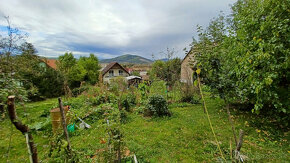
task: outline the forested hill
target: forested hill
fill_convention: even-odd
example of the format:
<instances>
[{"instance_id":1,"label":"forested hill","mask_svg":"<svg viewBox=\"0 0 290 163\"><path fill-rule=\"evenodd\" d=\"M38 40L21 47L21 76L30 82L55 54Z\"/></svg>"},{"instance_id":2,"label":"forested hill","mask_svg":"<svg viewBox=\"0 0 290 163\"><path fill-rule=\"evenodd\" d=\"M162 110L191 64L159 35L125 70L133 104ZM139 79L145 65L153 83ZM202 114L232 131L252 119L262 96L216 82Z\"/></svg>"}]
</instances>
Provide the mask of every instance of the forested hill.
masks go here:
<instances>
[{"instance_id":1,"label":"forested hill","mask_svg":"<svg viewBox=\"0 0 290 163\"><path fill-rule=\"evenodd\" d=\"M152 60L136 55L127 54L125 55L119 56L114 58L101 60L100 62L103 63L117 62L120 63L127 63L142 64L148 64L153 62Z\"/></svg>"}]
</instances>

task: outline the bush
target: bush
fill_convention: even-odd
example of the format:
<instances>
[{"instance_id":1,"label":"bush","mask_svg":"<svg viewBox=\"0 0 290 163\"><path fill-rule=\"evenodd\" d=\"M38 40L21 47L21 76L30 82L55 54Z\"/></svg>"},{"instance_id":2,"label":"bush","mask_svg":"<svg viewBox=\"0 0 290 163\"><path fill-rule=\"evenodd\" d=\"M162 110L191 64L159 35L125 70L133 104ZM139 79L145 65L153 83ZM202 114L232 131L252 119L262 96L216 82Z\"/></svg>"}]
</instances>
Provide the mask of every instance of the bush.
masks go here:
<instances>
[{"instance_id":1,"label":"bush","mask_svg":"<svg viewBox=\"0 0 290 163\"><path fill-rule=\"evenodd\" d=\"M94 106L106 103L116 103L117 99L117 98L114 94L110 93L105 93L103 94L102 94L96 97L91 98L91 101L92 105L96 105Z\"/></svg>"},{"instance_id":2,"label":"bush","mask_svg":"<svg viewBox=\"0 0 290 163\"><path fill-rule=\"evenodd\" d=\"M125 78L123 77L116 77L110 80L109 88L110 92L111 92L118 96L118 94L119 96L121 91L126 91L128 86Z\"/></svg>"},{"instance_id":3,"label":"bush","mask_svg":"<svg viewBox=\"0 0 290 163\"><path fill-rule=\"evenodd\" d=\"M135 105L136 105L136 96L133 94L128 94L122 98L121 101L121 106L123 109L124 107L126 111L130 111L130 108Z\"/></svg>"},{"instance_id":4,"label":"bush","mask_svg":"<svg viewBox=\"0 0 290 163\"><path fill-rule=\"evenodd\" d=\"M78 88L74 88L72 91L72 95L75 97L76 97L84 92L89 90L89 87L87 86L82 86Z\"/></svg>"},{"instance_id":5,"label":"bush","mask_svg":"<svg viewBox=\"0 0 290 163\"><path fill-rule=\"evenodd\" d=\"M143 82L139 84L138 87L139 90L141 95L141 99L144 99L142 100L146 99L147 95L149 92L149 85L148 87L149 83L147 82Z\"/></svg>"},{"instance_id":6,"label":"bush","mask_svg":"<svg viewBox=\"0 0 290 163\"><path fill-rule=\"evenodd\" d=\"M183 84L180 90L181 95L180 102L186 102L190 103L195 104L199 103L198 97L196 96L199 96L199 92L197 87L191 85L185 84Z\"/></svg>"},{"instance_id":7,"label":"bush","mask_svg":"<svg viewBox=\"0 0 290 163\"><path fill-rule=\"evenodd\" d=\"M150 115L159 116L159 117L164 116L171 116L171 113L169 111L167 102L163 96L161 95L154 95L149 97L148 102L146 107L148 110ZM145 111L146 113L146 110Z\"/></svg>"},{"instance_id":8,"label":"bush","mask_svg":"<svg viewBox=\"0 0 290 163\"><path fill-rule=\"evenodd\" d=\"M184 95L183 97L182 95L180 102L185 102L193 104L199 104L200 103L198 99L196 99L198 98L192 95Z\"/></svg>"},{"instance_id":9,"label":"bush","mask_svg":"<svg viewBox=\"0 0 290 163\"><path fill-rule=\"evenodd\" d=\"M152 95L163 95L165 98L167 91L166 86L166 82L162 80L157 80L159 81L154 81L151 85L149 90L149 94Z\"/></svg>"}]
</instances>

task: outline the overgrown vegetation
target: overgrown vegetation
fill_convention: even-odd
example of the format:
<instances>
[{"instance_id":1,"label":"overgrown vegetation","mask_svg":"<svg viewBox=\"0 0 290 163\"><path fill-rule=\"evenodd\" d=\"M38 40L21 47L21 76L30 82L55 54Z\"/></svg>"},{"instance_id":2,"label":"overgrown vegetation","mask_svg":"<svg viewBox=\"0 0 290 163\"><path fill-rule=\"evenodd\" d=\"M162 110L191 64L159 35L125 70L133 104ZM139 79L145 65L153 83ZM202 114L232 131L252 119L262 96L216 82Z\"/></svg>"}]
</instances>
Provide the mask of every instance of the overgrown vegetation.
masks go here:
<instances>
[{"instance_id":1,"label":"overgrown vegetation","mask_svg":"<svg viewBox=\"0 0 290 163\"><path fill-rule=\"evenodd\" d=\"M39 158L44 162L57 162L57 160L80 160L87 161L98 160L102 162L105 160L109 160L113 161L118 160L118 153L121 153L121 160L132 160L134 154L136 155L139 162L152 162L183 161L187 162L204 161L218 161L218 150L213 138L201 104L175 103L168 105L165 100L161 95L153 94L151 98L146 98L150 104L158 109L168 107L171 113L171 117L164 116L152 118L139 113L138 108L144 106L142 100L140 91L135 91L136 105L130 105L130 112L126 112L124 108L120 111L118 105L119 96L110 91L104 86L90 87L79 96L75 98L64 99L64 105L71 105L71 110L69 114L73 117L71 123L80 124L78 117L82 118L87 123L93 127L89 129L83 129L77 128L70 136L73 152L72 156L67 154L66 148L66 144L63 137L54 137L52 133L49 111L52 108L57 107L57 99L51 99L46 101L26 104L25 108L17 105L17 111L20 118L33 129L33 135L38 148ZM244 141L243 152L248 156L250 161L256 161L260 162L288 160L287 153L289 150L289 143L287 139L288 133L273 129L276 127L264 127L264 122L256 119L247 113L234 110L233 115L237 129L243 128L247 134ZM25 142L22 135L15 130L8 119L6 119L0 122L1 126L0 131L0 147L1 161L7 159L11 128L13 131L9 155L9 160L13 162L28 160ZM227 116L224 110L224 101L218 98L212 100L207 92L206 98L208 110L217 133L221 148L224 153L227 160L230 160L229 152L229 138L232 134L227 120ZM130 99L131 93L126 89L123 95L124 99ZM163 109L158 113L164 113ZM124 112L127 116L122 116ZM131 99L135 99L133 95ZM29 119L25 118L29 115ZM269 151L271 154L269 158Z\"/></svg>"}]
</instances>

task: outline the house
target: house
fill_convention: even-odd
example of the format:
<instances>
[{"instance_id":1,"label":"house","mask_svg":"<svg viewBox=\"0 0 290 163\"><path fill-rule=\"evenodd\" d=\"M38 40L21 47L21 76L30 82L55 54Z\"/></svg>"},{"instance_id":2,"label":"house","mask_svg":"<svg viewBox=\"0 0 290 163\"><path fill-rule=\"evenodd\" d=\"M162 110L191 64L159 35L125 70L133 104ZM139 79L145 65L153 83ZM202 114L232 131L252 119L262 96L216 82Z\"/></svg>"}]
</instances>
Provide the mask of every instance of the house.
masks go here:
<instances>
[{"instance_id":1,"label":"house","mask_svg":"<svg viewBox=\"0 0 290 163\"><path fill-rule=\"evenodd\" d=\"M51 59L43 58L42 61L43 61L41 66L48 66L56 70L57 69L57 65L56 64L57 60L55 59Z\"/></svg>"},{"instance_id":2,"label":"house","mask_svg":"<svg viewBox=\"0 0 290 163\"><path fill-rule=\"evenodd\" d=\"M127 72L130 74L134 73L133 72L133 69L131 68L126 68Z\"/></svg>"},{"instance_id":3,"label":"house","mask_svg":"<svg viewBox=\"0 0 290 163\"><path fill-rule=\"evenodd\" d=\"M192 49L186 54L186 55L182 61L181 66L181 76L180 81L184 83L191 84L193 84L193 65L195 64L194 59L194 54L195 54Z\"/></svg>"},{"instance_id":4,"label":"house","mask_svg":"<svg viewBox=\"0 0 290 163\"><path fill-rule=\"evenodd\" d=\"M102 79L104 83L110 83L110 80L116 77L126 77L130 76L129 72L123 67L118 63L116 62L112 62L102 69Z\"/></svg>"},{"instance_id":5,"label":"house","mask_svg":"<svg viewBox=\"0 0 290 163\"><path fill-rule=\"evenodd\" d=\"M138 76L142 77L143 82L144 80L147 81L149 80L149 77L148 73L150 70L151 69L151 65L147 64L146 65L145 64L141 65L134 65L132 68L132 72L133 72Z\"/></svg>"}]
</instances>

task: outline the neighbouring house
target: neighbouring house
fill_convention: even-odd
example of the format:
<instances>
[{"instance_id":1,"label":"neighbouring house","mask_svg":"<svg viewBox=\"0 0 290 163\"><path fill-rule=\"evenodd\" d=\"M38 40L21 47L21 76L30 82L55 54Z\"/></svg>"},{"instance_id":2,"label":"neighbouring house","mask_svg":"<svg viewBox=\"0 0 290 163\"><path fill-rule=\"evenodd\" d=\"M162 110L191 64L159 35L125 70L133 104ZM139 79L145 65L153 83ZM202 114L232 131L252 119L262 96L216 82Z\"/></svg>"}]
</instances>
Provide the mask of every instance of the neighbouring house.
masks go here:
<instances>
[{"instance_id":1,"label":"neighbouring house","mask_svg":"<svg viewBox=\"0 0 290 163\"><path fill-rule=\"evenodd\" d=\"M148 72L150 71L151 67L152 66L148 64L146 65L135 65L132 67L133 71L133 72L137 72L138 74L138 76L142 77L142 80L145 81L149 81L149 77Z\"/></svg>"},{"instance_id":2,"label":"neighbouring house","mask_svg":"<svg viewBox=\"0 0 290 163\"><path fill-rule=\"evenodd\" d=\"M129 72L123 67L118 63L116 62L112 62L102 69L102 79L104 83L110 83L110 80L116 77L126 77L130 76Z\"/></svg>"},{"instance_id":3,"label":"neighbouring house","mask_svg":"<svg viewBox=\"0 0 290 163\"><path fill-rule=\"evenodd\" d=\"M55 59L49 59L45 58L41 60L44 61L41 63L44 63L48 66L56 70L57 69L57 65L56 64L57 60Z\"/></svg>"},{"instance_id":4,"label":"neighbouring house","mask_svg":"<svg viewBox=\"0 0 290 163\"><path fill-rule=\"evenodd\" d=\"M181 76L180 80L181 82L189 84L193 84L193 70L192 68L195 63L194 60L194 53L192 49L186 54L186 55L182 61L181 66Z\"/></svg>"},{"instance_id":5,"label":"neighbouring house","mask_svg":"<svg viewBox=\"0 0 290 163\"><path fill-rule=\"evenodd\" d=\"M127 72L130 74L134 73L133 72L133 69L131 68L126 68Z\"/></svg>"}]
</instances>

